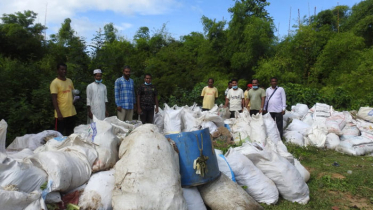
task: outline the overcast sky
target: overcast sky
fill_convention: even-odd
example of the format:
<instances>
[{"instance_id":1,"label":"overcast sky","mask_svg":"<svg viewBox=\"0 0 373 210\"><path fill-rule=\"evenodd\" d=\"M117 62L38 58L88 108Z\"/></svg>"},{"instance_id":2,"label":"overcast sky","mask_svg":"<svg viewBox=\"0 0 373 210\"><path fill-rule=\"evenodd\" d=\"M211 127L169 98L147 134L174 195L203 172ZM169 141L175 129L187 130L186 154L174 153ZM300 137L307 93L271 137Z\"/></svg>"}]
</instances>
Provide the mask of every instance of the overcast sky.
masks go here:
<instances>
[{"instance_id":1,"label":"overcast sky","mask_svg":"<svg viewBox=\"0 0 373 210\"><path fill-rule=\"evenodd\" d=\"M178 39L182 36L194 31L199 32L203 32L201 21L202 14L212 19L221 20L230 20L230 15L227 10L234 5L234 1L230 0L121 0L0 0L0 14L7 14L14 13L18 11L31 10L38 13L38 17L37 22L44 24L46 15L47 36L57 32L65 18L70 18L72 21L72 26L79 36L84 36L89 43L95 33L106 24L112 22L119 31L120 34L131 41L139 27L146 26L152 31L159 29L166 22L168 31L174 38ZM280 36L285 36L288 32L290 13L291 7L291 25L296 24L298 16L298 8L301 16L313 15L315 7L317 12L323 10L332 8L338 5L346 5L351 7L361 0L315 0L311 1L301 0L272 0L267 8L270 14L274 19L274 24L278 27Z\"/></svg>"}]
</instances>

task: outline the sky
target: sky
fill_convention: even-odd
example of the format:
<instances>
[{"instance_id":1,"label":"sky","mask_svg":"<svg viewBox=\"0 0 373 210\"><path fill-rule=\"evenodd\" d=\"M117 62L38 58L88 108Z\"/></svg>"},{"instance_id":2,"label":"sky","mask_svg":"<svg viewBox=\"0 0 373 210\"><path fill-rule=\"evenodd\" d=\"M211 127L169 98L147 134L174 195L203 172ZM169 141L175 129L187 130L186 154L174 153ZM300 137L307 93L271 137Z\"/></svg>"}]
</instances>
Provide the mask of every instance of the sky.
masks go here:
<instances>
[{"instance_id":1,"label":"sky","mask_svg":"<svg viewBox=\"0 0 373 210\"><path fill-rule=\"evenodd\" d=\"M66 17L72 20L72 27L76 31L78 36L84 37L88 43L89 43L99 29L104 27L105 24L112 22L118 30L119 34L129 40L132 40L138 29L143 26L147 26L150 30L151 34L160 29L164 23L171 36L177 39L192 32L203 32L203 27L201 21L203 15L211 19L230 21L231 15L227 10L234 5L234 0L0 0L0 14L10 14L20 11L31 10L39 14L36 22L45 23L48 28L46 32L48 36L57 32ZM271 4L266 9L274 20L274 24L278 30L275 34L282 37L288 34L289 24L289 18L291 22L290 25L296 24L298 19L298 8L302 17L314 14L315 7L317 13L323 10L330 9L338 5L346 5L351 7L355 4L360 2L360 0L277 0L266 0Z\"/></svg>"}]
</instances>

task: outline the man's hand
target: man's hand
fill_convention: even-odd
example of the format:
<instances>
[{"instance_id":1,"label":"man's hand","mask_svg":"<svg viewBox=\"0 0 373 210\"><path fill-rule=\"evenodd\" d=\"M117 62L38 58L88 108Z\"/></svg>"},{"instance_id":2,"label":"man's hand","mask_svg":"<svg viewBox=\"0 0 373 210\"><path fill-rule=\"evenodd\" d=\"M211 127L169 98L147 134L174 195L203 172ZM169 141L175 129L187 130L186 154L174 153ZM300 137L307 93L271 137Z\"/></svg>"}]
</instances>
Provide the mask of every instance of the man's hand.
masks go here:
<instances>
[{"instance_id":1,"label":"man's hand","mask_svg":"<svg viewBox=\"0 0 373 210\"><path fill-rule=\"evenodd\" d=\"M285 113L285 109L283 112L282 110L282 115L286 114Z\"/></svg>"},{"instance_id":2,"label":"man's hand","mask_svg":"<svg viewBox=\"0 0 373 210\"><path fill-rule=\"evenodd\" d=\"M139 106L137 109L137 112L139 115L142 114L142 110Z\"/></svg>"},{"instance_id":3,"label":"man's hand","mask_svg":"<svg viewBox=\"0 0 373 210\"><path fill-rule=\"evenodd\" d=\"M121 107L117 107L117 111L121 111L123 109Z\"/></svg>"},{"instance_id":4,"label":"man's hand","mask_svg":"<svg viewBox=\"0 0 373 210\"><path fill-rule=\"evenodd\" d=\"M88 114L89 118L92 119L93 119L93 115L91 111L89 111Z\"/></svg>"},{"instance_id":5,"label":"man's hand","mask_svg":"<svg viewBox=\"0 0 373 210\"><path fill-rule=\"evenodd\" d=\"M108 117L109 117L109 112L107 111L105 111L105 116Z\"/></svg>"},{"instance_id":6,"label":"man's hand","mask_svg":"<svg viewBox=\"0 0 373 210\"><path fill-rule=\"evenodd\" d=\"M155 113L158 113L159 111L158 107L155 108Z\"/></svg>"},{"instance_id":7,"label":"man's hand","mask_svg":"<svg viewBox=\"0 0 373 210\"><path fill-rule=\"evenodd\" d=\"M261 110L260 108L259 113L262 114L263 112L262 108Z\"/></svg>"},{"instance_id":8,"label":"man's hand","mask_svg":"<svg viewBox=\"0 0 373 210\"><path fill-rule=\"evenodd\" d=\"M62 121L63 120L63 116L62 116L61 112L57 112L57 116L59 121Z\"/></svg>"}]
</instances>

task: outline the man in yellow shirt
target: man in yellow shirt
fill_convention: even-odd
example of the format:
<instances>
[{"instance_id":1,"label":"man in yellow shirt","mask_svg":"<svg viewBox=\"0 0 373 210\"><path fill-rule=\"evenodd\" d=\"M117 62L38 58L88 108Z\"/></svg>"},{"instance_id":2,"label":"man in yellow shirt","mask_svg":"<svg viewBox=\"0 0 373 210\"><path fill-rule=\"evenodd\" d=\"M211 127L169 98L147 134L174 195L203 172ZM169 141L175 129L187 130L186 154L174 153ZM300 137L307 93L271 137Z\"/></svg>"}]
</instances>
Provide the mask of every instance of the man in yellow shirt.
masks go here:
<instances>
[{"instance_id":1,"label":"man in yellow shirt","mask_svg":"<svg viewBox=\"0 0 373 210\"><path fill-rule=\"evenodd\" d=\"M66 64L61 63L57 65L57 71L58 77L53 80L50 86L50 90L52 98L53 105L55 109L54 113L55 117L55 130L59 131L62 134L67 136L73 133L73 130L75 126L75 115L77 114L75 108L73 104L73 93L74 87L70 78L66 78L67 68Z\"/></svg>"},{"instance_id":2,"label":"man in yellow shirt","mask_svg":"<svg viewBox=\"0 0 373 210\"><path fill-rule=\"evenodd\" d=\"M252 84L247 84L247 88L245 92L244 93L244 98L246 102L246 98L247 100L249 96L248 95L249 90L252 88ZM246 107L249 112L250 110L250 103L247 104L245 103L246 106L244 107Z\"/></svg>"},{"instance_id":3,"label":"man in yellow shirt","mask_svg":"<svg viewBox=\"0 0 373 210\"><path fill-rule=\"evenodd\" d=\"M202 111L207 111L211 109L214 105L215 103L215 99L219 98L218 97L218 92L217 88L214 87L214 80L213 78L209 78L208 81L208 86L204 87L202 91L201 96L203 99Z\"/></svg>"}]
</instances>

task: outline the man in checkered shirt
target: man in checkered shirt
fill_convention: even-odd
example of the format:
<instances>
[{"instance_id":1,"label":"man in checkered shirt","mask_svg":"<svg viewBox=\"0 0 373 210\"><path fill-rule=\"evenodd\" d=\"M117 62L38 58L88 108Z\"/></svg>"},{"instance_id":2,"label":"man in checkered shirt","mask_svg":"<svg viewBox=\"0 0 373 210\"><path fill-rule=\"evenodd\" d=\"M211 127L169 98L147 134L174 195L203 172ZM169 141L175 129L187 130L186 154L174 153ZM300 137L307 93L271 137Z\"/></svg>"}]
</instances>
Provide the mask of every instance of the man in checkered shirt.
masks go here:
<instances>
[{"instance_id":1,"label":"man in checkered shirt","mask_svg":"<svg viewBox=\"0 0 373 210\"><path fill-rule=\"evenodd\" d=\"M115 95L115 102L117 106L117 118L123 121L131 121L133 117L134 108L136 107L135 93L134 88L134 82L130 77L130 71L131 71L129 66L125 66L123 69L123 76L119 78L115 81L115 85L114 89Z\"/></svg>"}]
</instances>

